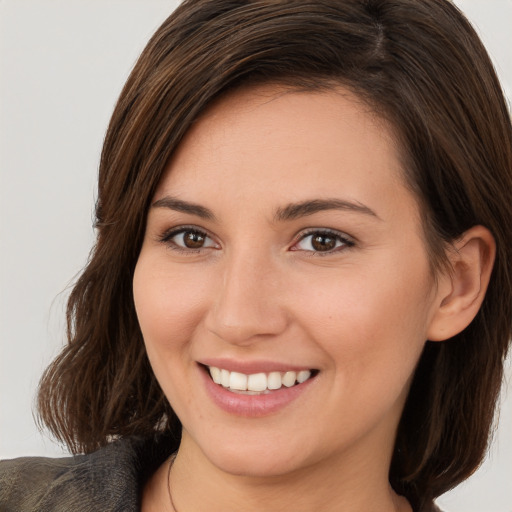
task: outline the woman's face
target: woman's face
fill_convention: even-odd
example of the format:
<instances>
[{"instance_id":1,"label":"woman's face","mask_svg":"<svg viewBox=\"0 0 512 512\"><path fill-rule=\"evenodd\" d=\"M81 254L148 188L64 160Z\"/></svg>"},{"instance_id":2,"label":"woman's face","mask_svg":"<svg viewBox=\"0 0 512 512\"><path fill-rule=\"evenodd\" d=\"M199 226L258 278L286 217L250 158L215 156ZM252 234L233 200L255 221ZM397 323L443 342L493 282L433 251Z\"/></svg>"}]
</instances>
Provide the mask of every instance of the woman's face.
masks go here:
<instances>
[{"instance_id":1,"label":"woman's face","mask_svg":"<svg viewBox=\"0 0 512 512\"><path fill-rule=\"evenodd\" d=\"M135 304L151 365L163 390L183 425L183 444L227 472L249 475L281 475L322 462L381 468L386 477L396 430L414 369L422 351L438 301L423 239L418 205L402 179L399 157L390 129L351 94L342 89L329 92L294 92L268 86L238 91L220 100L195 124L181 144L157 190L149 212L146 233L134 277Z\"/></svg>"}]
</instances>

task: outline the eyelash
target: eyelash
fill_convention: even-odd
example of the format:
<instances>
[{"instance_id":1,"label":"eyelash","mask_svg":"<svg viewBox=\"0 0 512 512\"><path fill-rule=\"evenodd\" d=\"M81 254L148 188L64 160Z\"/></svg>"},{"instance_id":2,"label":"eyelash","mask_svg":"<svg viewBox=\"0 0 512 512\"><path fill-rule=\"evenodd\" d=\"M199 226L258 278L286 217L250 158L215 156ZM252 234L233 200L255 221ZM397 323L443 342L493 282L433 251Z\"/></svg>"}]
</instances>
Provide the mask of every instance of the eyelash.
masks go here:
<instances>
[{"instance_id":1,"label":"eyelash","mask_svg":"<svg viewBox=\"0 0 512 512\"><path fill-rule=\"evenodd\" d=\"M212 240L214 239L205 231L196 227L192 226L181 226L167 231L160 237L159 236L159 241L167 245L171 249L175 251L187 254L193 254L201 252L205 247L195 249L182 247L171 240L179 234L192 233L197 234L209 239Z\"/></svg>"},{"instance_id":2,"label":"eyelash","mask_svg":"<svg viewBox=\"0 0 512 512\"><path fill-rule=\"evenodd\" d=\"M352 248L355 244L354 240L342 233L331 229L325 229L313 228L300 233L295 239L291 251L301 251L305 253L311 253L307 256L320 256L322 257L330 255ZM205 249L208 249L215 246L200 247L196 249L192 248L184 248L175 243L172 239L178 235L188 233L193 233L209 239L213 241L213 238L205 231L193 226L181 226L167 231L160 236L158 240L166 245L172 250L187 254L193 254L198 253ZM295 246L314 234L335 239L337 244L340 241L341 245L330 250L322 251L294 249Z\"/></svg>"},{"instance_id":3,"label":"eyelash","mask_svg":"<svg viewBox=\"0 0 512 512\"><path fill-rule=\"evenodd\" d=\"M353 239L349 237L345 234L331 229L327 229L313 228L300 233L296 238L291 250L295 251L299 251L302 249L293 249L297 244L314 235L319 235L335 239L336 242L341 242L341 245L332 249L327 251L303 250L306 253L311 253L307 256L314 257L318 256L323 257L338 253L354 247L355 243Z\"/></svg>"}]
</instances>

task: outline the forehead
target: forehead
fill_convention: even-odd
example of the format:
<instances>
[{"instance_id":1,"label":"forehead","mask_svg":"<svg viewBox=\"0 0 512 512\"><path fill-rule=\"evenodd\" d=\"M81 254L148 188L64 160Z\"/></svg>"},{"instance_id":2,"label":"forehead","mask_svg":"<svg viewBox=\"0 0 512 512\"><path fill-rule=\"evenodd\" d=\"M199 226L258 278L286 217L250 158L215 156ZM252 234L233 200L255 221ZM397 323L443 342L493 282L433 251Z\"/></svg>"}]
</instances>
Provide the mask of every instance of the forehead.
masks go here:
<instances>
[{"instance_id":1,"label":"forehead","mask_svg":"<svg viewBox=\"0 0 512 512\"><path fill-rule=\"evenodd\" d=\"M310 92L300 92L276 86L261 86L242 89L227 95L215 102L191 128L175 153L158 189L156 197L166 194L188 198L192 193L195 199L214 204L217 196L213 191L231 191L230 200L241 204L259 194L261 205L270 201L276 203L337 196L356 201L378 203L384 189L393 196L396 190L404 188L401 162L392 129L354 94L343 88Z\"/></svg>"}]
</instances>

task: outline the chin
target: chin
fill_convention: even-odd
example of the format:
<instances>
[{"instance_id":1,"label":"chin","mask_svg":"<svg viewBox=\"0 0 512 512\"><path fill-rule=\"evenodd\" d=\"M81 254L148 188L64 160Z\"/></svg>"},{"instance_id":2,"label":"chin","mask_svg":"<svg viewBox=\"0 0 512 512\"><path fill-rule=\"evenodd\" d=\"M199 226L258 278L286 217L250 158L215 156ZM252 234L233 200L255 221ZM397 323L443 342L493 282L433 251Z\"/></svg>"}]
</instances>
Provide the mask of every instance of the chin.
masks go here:
<instances>
[{"instance_id":1,"label":"chin","mask_svg":"<svg viewBox=\"0 0 512 512\"><path fill-rule=\"evenodd\" d=\"M218 442L210 442L203 452L213 465L224 472L234 475L253 478L276 477L282 476L298 470L305 464L306 453L303 447L278 445L267 443L254 439L253 443L243 440L222 445Z\"/></svg>"}]
</instances>

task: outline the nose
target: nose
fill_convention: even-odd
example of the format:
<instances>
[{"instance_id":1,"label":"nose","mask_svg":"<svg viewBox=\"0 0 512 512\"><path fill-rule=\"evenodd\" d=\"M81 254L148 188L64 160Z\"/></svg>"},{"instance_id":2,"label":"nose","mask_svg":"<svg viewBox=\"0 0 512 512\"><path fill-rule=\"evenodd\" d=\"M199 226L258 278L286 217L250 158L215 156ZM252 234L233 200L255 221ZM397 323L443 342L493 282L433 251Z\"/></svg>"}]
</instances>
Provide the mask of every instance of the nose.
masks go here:
<instances>
[{"instance_id":1,"label":"nose","mask_svg":"<svg viewBox=\"0 0 512 512\"><path fill-rule=\"evenodd\" d=\"M250 255L246 253L234 256L225 262L219 276L220 288L216 291L205 321L208 330L228 343L240 345L250 344L261 339L279 335L286 329L288 322L288 315L284 304L283 273L279 271L278 265L269 257Z\"/></svg>"}]
</instances>

